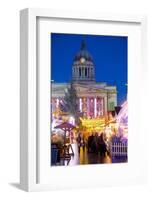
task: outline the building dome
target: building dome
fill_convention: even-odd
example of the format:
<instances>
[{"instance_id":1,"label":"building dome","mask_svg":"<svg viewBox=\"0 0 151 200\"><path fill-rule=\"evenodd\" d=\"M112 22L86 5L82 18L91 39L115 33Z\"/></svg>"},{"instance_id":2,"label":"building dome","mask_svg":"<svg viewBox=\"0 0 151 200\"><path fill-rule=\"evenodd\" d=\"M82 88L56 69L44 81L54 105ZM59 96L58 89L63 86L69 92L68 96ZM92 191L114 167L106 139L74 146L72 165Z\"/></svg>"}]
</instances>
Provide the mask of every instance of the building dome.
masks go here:
<instances>
[{"instance_id":1,"label":"building dome","mask_svg":"<svg viewBox=\"0 0 151 200\"><path fill-rule=\"evenodd\" d=\"M91 54L87 51L85 42L83 40L81 43L81 48L79 52L75 55L72 70L72 80L75 82L83 82L87 81L94 82L95 80L95 72L93 60Z\"/></svg>"},{"instance_id":2,"label":"building dome","mask_svg":"<svg viewBox=\"0 0 151 200\"><path fill-rule=\"evenodd\" d=\"M85 58L86 61L90 61L93 62L91 54L86 50L86 45L84 41L82 41L81 45L81 49L75 56L74 61L80 61L81 58Z\"/></svg>"}]
</instances>

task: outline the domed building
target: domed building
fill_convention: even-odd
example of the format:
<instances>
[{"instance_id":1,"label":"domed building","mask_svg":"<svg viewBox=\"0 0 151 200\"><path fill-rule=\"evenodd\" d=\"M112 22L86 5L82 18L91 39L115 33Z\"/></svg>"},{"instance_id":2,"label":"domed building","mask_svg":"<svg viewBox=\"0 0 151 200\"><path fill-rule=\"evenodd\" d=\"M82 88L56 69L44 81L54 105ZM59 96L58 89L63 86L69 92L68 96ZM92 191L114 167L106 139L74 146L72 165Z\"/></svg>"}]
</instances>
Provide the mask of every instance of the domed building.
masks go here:
<instances>
[{"instance_id":1,"label":"domed building","mask_svg":"<svg viewBox=\"0 0 151 200\"><path fill-rule=\"evenodd\" d=\"M109 112L114 110L117 105L117 91L116 86L111 86L106 83L102 82L96 82L95 77L95 68L93 58L92 56L87 49L86 44L84 41L82 41L80 50L76 54L73 59L72 72L72 81L74 85L77 92L78 99L79 105L79 111L83 113L84 117L89 118L99 118L104 116ZM52 109L52 113L55 113L56 111L59 107L60 101L61 103L69 86L70 86L70 83L58 83L52 82L52 87L51 85L52 91L52 103L51 101Z\"/></svg>"},{"instance_id":2,"label":"domed building","mask_svg":"<svg viewBox=\"0 0 151 200\"><path fill-rule=\"evenodd\" d=\"M85 82L90 83L94 83L95 81L95 70L93 61L92 57L88 51L86 49L86 45L84 41L82 41L81 48L81 49L75 56L72 69L72 78L73 82L81 83Z\"/></svg>"}]
</instances>

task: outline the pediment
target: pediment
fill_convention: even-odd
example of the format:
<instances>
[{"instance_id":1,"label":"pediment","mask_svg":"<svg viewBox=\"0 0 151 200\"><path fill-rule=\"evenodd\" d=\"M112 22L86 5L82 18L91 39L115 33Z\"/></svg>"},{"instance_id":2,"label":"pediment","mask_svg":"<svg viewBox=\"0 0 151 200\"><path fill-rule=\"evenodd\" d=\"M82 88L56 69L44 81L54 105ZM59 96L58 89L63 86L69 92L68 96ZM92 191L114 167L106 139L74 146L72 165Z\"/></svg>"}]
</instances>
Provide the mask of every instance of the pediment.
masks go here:
<instances>
[{"instance_id":1,"label":"pediment","mask_svg":"<svg viewBox=\"0 0 151 200\"><path fill-rule=\"evenodd\" d=\"M80 85L76 86L76 88L77 92L82 94L83 93L89 94L96 93L104 93L107 91L105 89L100 87L101 88L97 87L96 87L92 85Z\"/></svg>"}]
</instances>

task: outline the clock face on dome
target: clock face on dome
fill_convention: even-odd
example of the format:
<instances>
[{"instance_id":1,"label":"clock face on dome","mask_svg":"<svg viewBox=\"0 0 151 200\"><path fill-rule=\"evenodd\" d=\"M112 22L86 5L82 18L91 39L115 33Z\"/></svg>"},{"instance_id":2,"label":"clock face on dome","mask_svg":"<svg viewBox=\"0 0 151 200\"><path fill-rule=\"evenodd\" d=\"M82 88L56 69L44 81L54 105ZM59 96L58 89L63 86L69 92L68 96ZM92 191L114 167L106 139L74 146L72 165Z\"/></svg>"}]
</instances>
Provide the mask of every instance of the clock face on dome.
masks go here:
<instances>
[{"instance_id":1,"label":"clock face on dome","mask_svg":"<svg viewBox=\"0 0 151 200\"><path fill-rule=\"evenodd\" d=\"M81 63L84 63L85 62L85 58L82 57L80 60Z\"/></svg>"}]
</instances>

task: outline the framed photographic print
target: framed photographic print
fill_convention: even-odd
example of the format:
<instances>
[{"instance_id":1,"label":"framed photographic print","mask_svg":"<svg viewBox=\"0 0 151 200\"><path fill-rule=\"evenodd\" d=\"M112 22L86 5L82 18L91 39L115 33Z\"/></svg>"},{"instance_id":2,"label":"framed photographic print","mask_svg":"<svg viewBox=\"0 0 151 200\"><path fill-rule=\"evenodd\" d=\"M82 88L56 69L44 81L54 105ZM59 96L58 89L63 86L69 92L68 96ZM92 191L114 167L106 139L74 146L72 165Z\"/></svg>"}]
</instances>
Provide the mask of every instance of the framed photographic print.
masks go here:
<instances>
[{"instance_id":1,"label":"framed photographic print","mask_svg":"<svg viewBox=\"0 0 151 200\"><path fill-rule=\"evenodd\" d=\"M146 18L143 16L130 16L102 15L98 13L88 13L60 12L44 9L25 9L20 12L21 20L20 27L21 33L20 42L21 42L20 99L20 131L21 135L20 150L20 177L21 187L28 191L32 191L71 188L94 187L114 185L144 183L147 177L146 162L146 152L145 139L146 137L144 115L145 117L144 101L142 93L147 89L145 87L147 70L146 59Z\"/></svg>"}]
</instances>

